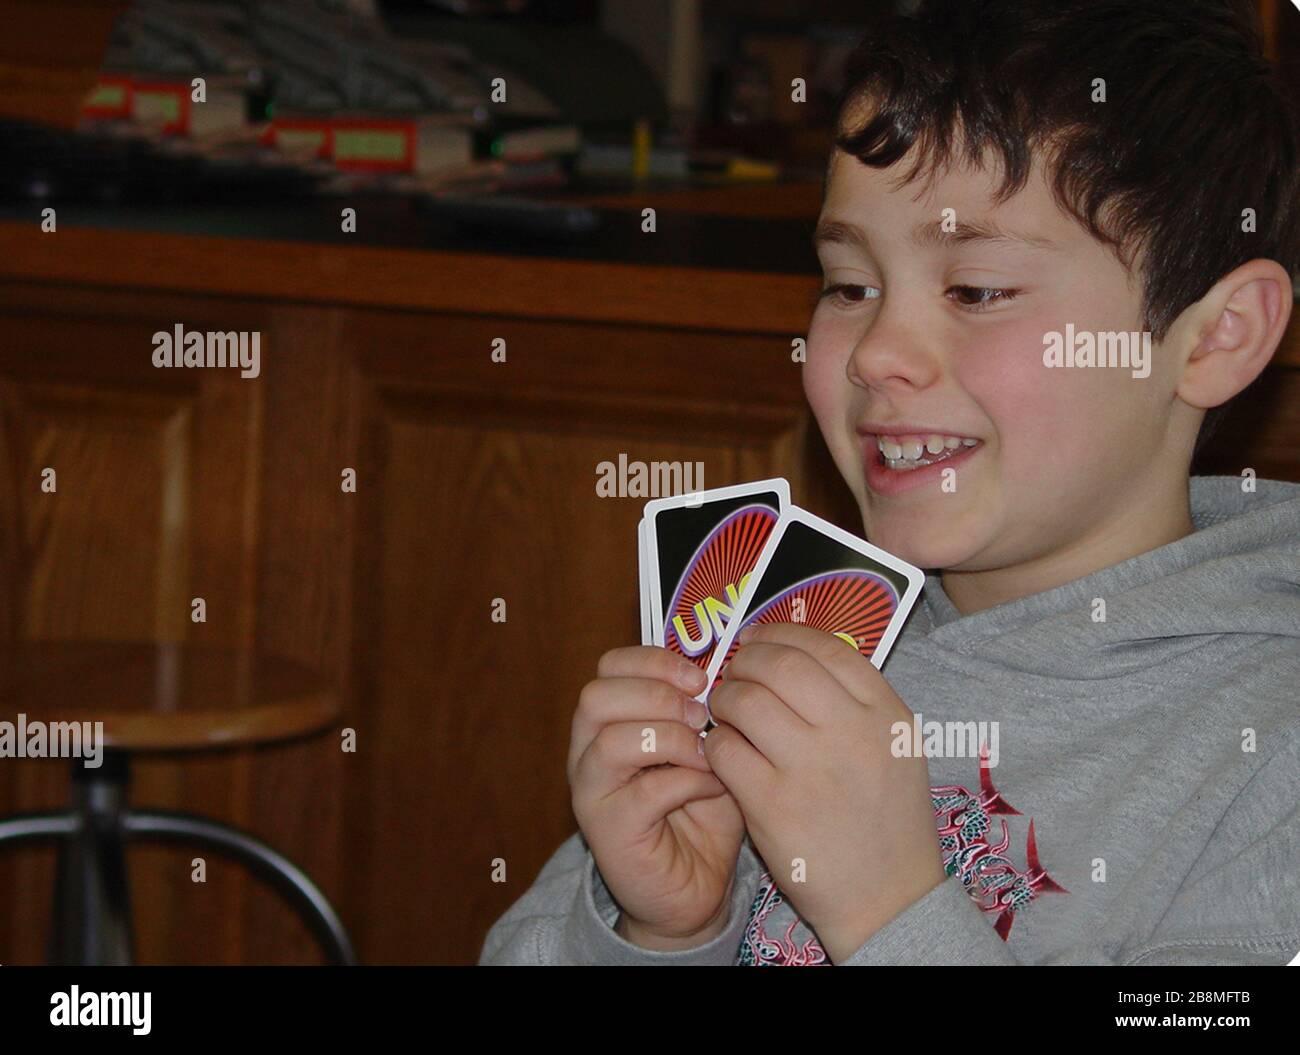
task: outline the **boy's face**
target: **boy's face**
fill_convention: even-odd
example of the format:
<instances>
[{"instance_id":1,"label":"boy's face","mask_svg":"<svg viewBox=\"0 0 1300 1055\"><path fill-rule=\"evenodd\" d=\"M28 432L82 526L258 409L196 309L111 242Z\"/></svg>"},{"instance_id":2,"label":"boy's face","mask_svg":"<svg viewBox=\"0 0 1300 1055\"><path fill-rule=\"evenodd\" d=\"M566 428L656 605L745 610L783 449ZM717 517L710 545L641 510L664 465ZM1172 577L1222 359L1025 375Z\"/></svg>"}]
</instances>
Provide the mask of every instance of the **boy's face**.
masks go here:
<instances>
[{"instance_id":1,"label":"boy's face","mask_svg":"<svg viewBox=\"0 0 1300 1055\"><path fill-rule=\"evenodd\" d=\"M864 240L818 240L825 287L846 287L822 297L812 319L803 376L807 397L837 465L854 491L869 540L922 567L966 572L1043 564L1062 582L1111 562L1093 559L1125 548L1115 533L1133 532L1133 520L1148 513L1168 524L1168 505L1186 492L1185 436L1171 425L1177 367L1151 345L1149 377L1133 377L1134 367L1045 367L1044 335L1073 331L1140 331L1140 284L1114 255L1055 205L1038 158L1025 188L997 208L991 204L999 173L953 168L932 183L893 186L912 156L885 170L872 169L836 149L818 229L832 221L861 230ZM1045 241L1051 245L963 237L965 224ZM937 235L946 209L958 235ZM877 442L883 433L896 460L890 467ZM937 236L918 245L911 239L919 226Z\"/></svg>"}]
</instances>

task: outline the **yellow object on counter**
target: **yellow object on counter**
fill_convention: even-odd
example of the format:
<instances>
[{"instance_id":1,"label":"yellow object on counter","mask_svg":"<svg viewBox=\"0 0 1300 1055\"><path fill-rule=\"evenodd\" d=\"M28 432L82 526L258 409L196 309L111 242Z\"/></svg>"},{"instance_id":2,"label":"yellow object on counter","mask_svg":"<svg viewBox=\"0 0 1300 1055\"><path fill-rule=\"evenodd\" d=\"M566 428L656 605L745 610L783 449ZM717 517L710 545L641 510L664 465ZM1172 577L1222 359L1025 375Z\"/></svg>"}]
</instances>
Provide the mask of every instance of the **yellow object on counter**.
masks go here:
<instances>
[{"instance_id":1,"label":"yellow object on counter","mask_svg":"<svg viewBox=\"0 0 1300 1055\"><path fill-rule=\"evenodd\" d=\"M776 180L780 174L779 167L773 164L742 158L735 158L728 162L727 169L727 177L738 180Z\"/></svg>"},{"instance_id":2,"label":"yellow object on counter","mask_svg":"<svg viewBox=\"0 0 1300 1055\"><path fill-rule=\"evenodd\" d=\"M635 180L644 180L649 176L652 141L650 122L644 119L635 121L633 132L632 145L632 175Z\"/></svg>"}]
</instances>

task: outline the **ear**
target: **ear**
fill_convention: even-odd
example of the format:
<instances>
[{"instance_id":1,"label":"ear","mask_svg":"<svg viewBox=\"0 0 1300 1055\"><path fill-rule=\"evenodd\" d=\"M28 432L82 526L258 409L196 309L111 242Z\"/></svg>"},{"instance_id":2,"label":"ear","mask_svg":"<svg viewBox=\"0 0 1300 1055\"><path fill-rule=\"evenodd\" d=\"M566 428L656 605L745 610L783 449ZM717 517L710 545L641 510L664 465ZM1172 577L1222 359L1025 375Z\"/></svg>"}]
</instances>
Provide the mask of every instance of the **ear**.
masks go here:
<instances>
[{"instance_id":1,"label":"ear","mask_svg":"<svg viewBox=\"0 0 1300 1055\"><path fill-rule=\"evenodd\" d=\"M1193 408L1208 409L1219 406L1247 387L1268 364L1286 329L1294 300L1291 276L1278 262L1261 258L1247 262L1225 276L1177 321L1189 328L1195 342L1189 354L1176 391L1179 397Z\"/></svg>"}]
</instances>

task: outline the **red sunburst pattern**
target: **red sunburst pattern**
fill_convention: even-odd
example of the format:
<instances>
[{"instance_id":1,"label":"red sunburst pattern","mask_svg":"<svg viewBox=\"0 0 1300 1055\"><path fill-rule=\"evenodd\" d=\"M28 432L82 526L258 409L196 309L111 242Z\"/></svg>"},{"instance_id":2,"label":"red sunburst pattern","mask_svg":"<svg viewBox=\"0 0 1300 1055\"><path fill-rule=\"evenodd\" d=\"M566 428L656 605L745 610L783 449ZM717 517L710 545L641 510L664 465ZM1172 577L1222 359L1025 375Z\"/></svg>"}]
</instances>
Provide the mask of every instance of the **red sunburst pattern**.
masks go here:
<instances>
[{"instance_id":1,"label":"red sunburst pattern","mask_svg":"<svg viewBox=\"0 0 1300 1055\"><path fill-rule=\"evenodd\" d=\"M664 635L665 646L671 651L684 655L701 667L706 667L735 602L743 588L745 577L754 569L777 520L776 511L765 505L750 505L736 510L719 523L699 547L684 571L667 614ZM684 638L678 631L677 620L685 632Z\"/></svg>"},{"instance_id":2,"label":"red sunburst pattern","mask_svg":"<svg viewBox=\"0 0 1300 1055\"><path fill-rule=\"evenodd\" d=\"M852 569L817 576L788 588L745 619L745 623L798 623L852 638L861 654L869 659L879 644L898 605L898 597L893 587L881 577L866 570ZM727 666L739 646L733 641L714 683L721 681Z\"/></svg>"}]
</instances>

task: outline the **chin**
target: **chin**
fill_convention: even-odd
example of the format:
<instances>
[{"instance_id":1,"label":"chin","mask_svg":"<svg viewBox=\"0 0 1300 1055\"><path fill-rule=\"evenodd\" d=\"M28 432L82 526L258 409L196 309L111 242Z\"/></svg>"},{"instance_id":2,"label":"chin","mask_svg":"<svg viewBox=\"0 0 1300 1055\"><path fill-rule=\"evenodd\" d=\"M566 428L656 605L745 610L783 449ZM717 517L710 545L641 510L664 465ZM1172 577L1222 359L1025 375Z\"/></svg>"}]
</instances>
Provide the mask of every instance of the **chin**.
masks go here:
<instances>
[{"instance_id":1,"label":"chin","mask_svg":"<svg viewBox=\"0 0 1300 1055\"><path fill-rule=\"evenodd\" d=\"M907 562L925 570L952 569L957 570L979 555L979 546L973 545L969 534L954 538L950 525L940 524L918 530L911 525L899 523L889 524L886 518L872 526L872 518L863 515L864 535L870 542Z\"/></svg>"}]
</instances>

